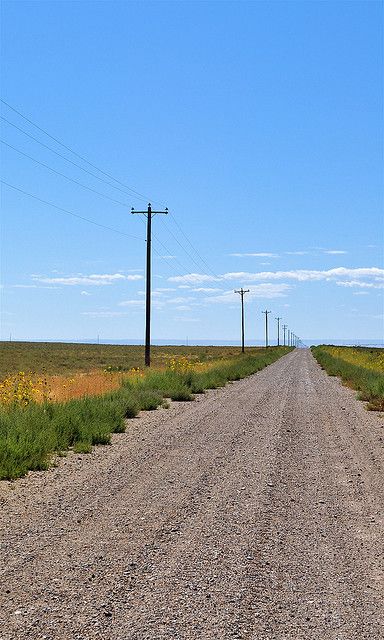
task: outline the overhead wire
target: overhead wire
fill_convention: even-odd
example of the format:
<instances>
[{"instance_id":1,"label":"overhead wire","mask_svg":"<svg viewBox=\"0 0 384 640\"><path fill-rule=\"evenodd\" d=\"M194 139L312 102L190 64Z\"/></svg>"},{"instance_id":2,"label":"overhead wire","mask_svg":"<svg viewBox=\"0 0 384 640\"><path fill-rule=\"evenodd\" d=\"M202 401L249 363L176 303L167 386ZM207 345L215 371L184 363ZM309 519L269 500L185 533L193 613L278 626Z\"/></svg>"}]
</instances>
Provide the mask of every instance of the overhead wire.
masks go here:
<instances>
[{"instance_id":1,"label":"overhead wire","mask_svg":"<svg viewBox=\"0 0 384 640\"><path fill-rule=\"evenodd\" d=\"M118 187L103 179L61 154L3 116L0 116L2 120L42 146L79 169L111 187L129 195L133 194L137 197L147 200L151 199L125 184L107 172L101 169L48 132L3 99L0 99L0 101L30 124L46 135L58 144L99 172L131 192L130 194L127 193ZM44 167L82 187L123 206L128 206L127 204L112 198L73 179L17 149L3 140L3 143L28 158ZM208 264L191 242L173 214L170 214L171 218L181 233L206 269L215 277L218 277L209 266ZM201 269L201 266L167 226L167 230L181 248L197 268ZM154 238L168 251L167 247L154 234ZM184 270L188 271L188 269L175 259Z\"/></svg>"},{"instance_id":2,"label":"overhead wire","mask_svg":"<svg viewBox=\"0 0 384 640\"><path fill-rule=\"evenodd\" d=\"M5 181L1 179L0 182L6 186L15 190L36 200L54 208L62 212L63 213L82 220L94 225L113 232L123 236L143 241L146 239L126 233L109 226L97 222L86 217L59 206L51 202L45 200L20 188Z\"/></svg>"},{"instance_id":3,"label":"overhead wire","mask_svg":"<svg viewBox=\"0 0 384 640\"><path fill-rule=\"evenodd\" d=\"M27 132L13 123L3 116L0 116L0 118L8 124L24 134L25 135L64 160L100 181L108 185L113 188L118 190L126 195L133 195L126 192L126 191L112 184L106 180L97 175L68 158L62 154L61 154L48 145L42 142L37 138ZM140 198L144 198L141 195Z\"/></svg>"},{"instance_id":4,"label":"overhead wire","mask_svg":"<svg viewBox=\"0 0 384 640\"><path fill-rule=\"evenodd\" d=\"M4 100L0 99L1 102L21 117L30 124L35 127L46 135L58 144L67 150L87 164L101 173L119 184L129 191L141 198L147 200L151 200L146 195L142 194L133 188L125 184L107 172L101 169L97 166L75 151L70 147L66 145L57 138L41 127L34 122L14 107Z\"/></svg>"},{"instance_id":5,"label":"overhead wire","mask_svg":"<svg viewBox=\"0 0 384 640\"><path fill-rule=\"evenodd\" d=\"M176 218L172 212L170 212L170 217L176 225L181 233L189 244L198 257L208 270L213 276L218 277L215 273L210 267L204 258L203 258L184 232L182 228L178 222Z\"/></svg>"},{"instance_id":6,"label":"overhead wire","mask_svg":"<svg viewBox=\"0 0 384 640\"><path fill-rule=\"evenodd\" d=\"M125 208L129 208L128 204L121 201L115 199L84 184L60 172L48 165L27 154L14 146L1 139L0 140L1 143L27 158L38 164L43 167L68 180L76 184L81 187L90 191L117 204L124 206Z\"/></svg>"}]
</instances>

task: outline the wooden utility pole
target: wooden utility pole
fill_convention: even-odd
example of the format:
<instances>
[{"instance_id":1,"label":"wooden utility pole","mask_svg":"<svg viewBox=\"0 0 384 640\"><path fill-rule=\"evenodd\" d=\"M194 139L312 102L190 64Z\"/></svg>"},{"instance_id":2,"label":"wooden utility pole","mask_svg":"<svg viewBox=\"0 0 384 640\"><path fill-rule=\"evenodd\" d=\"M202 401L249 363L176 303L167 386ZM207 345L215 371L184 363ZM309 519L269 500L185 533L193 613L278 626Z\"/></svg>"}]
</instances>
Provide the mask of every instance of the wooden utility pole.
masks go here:
<instances>
[{"instance_id":1,"label":"wooden utility pole","mask_svg":"<svg viewBox=\"0 0 384 640\"><path fill-rule=\"evenodd\" d=\"M146 260L146 313L145 336L145 365L149 367L150 365L150 332L151 310L151 255L152 217L157 214L168 214L168 208L163 211L152 211L150 202L148 205L147 211L136 211L132 206L131 213L134 214L143 214L147 216L147 236L146 243L147 241Z\"/></svg>"},{"instance_id":2,"label":"wooden utility pole","mask_svg":"<svg viewBox=\"0 0 384 640\"><path fill-rule=\"evenodd\" d=\"M272 312L270 311L265 310L265 311L261 312L265 314L265 345L267 349L269 345L268 342L268 314Z\"/></svg>"},{"instance_id":3,"label":"wooden utility pole","mask_svg":"<svg viewBox=\"0 0 384 640\"><path fill-rule=\"evenodd\" d=\"M242 352L243 354L245 350L244 345L244 294L249 292L251 290L243 290L243 288L239 289L241 290L236 290L233 292L240 294L241 298L241 319L242 339Z\"/></svg>"},{"instance_id":4,"label":"wooden utility pole","mask_svg":"<svg viewBox=\"0 0 384 640\"><path fill-rule=\"evenodd\" d=\"M277 321L277 346L280 346L280 321L282 318L280 317L275 318Z\"/></svg>"},{"instance_id":5,"label":"wooden utility pole","mask_svg":"<svg viewBox=\"0 0 384 640\"><path fill-rule=\"evenodd\" d=\"M283 331L283 345L285 348L286 344L286 334L287 326L285 323L282 327Z\"/></svg>"}]
</instances>

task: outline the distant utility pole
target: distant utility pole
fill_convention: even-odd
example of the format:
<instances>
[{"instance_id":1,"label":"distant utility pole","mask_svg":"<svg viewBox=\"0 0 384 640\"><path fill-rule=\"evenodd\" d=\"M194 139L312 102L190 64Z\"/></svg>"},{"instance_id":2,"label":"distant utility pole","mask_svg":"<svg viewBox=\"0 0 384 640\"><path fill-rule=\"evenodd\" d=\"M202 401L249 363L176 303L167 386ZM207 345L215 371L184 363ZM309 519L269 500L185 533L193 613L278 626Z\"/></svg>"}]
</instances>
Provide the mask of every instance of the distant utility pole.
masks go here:
<instances>
[{"instance_id":1,"label":"distant utility pole","mask_svg":"<svg viewBox=\"0 0 384 640\"><path fill-rule=\"evenodd\" d=\"M241 290L236 290L233 292L240 294L241 298L241 317L242 337L242 352L244 353L245 349L244 348L244 294L249 292L251 290L243 290L243 288L239 289Z\"/></svg>"},{"instance_id":2,"label":"distant utility pole","mask_svg":"<svg viewBox=\"0 0 384 640\"><path fill-rule=\"evenodd\" d=\"M285 323L282 327L283 331L283 344L285 348L286 345L286 334L287 326Z\"/></svg>"},{"instance_id":3,"label":"distant utility pole","mask_svg":"<svg viewBox=\"0 0 384 640\"><path fill-rule=\"evenodd\" d=\"M268 347L268 314L272 312L270 311L265 310L265 311L261 312L265 314L265 345L267 349Z\"/></svg>"},{"instance_id":4,"label":"distant utility pole","mask_svg":"<svg viewBox=\"0 0 384 640\"><path fill-rule=\"evenodd\" d=\"M275 318L277 321L277 346L280 346L280 321L282 318L280 317Z\"/></svg>"},{"instance_id":5,"label":"distant utility pole","mask_svg":"<svg viewBox=\"0 0 384 640\"><path fill-rule=\"evenodd\" d=\"M150 202L148 205L147 211L136 211L132 206L131 213L134 214L143 214L147 216L147 233L146 264L146 314L145 337L145 365L149 367L150 365L150 331L151 309L151 251L152 221L152 217L157 214L168 214L168 208L163 211L152 211Z\"/></svg>"},{"instance_id":6,"label":"distant utility pole","mask_svg":"<svg viewBox=\"0 0 384 640\"><path fill-rule=\"evenodd\" d=\"M287 341L287 346L291 346L291 342L290 333L291 333L289 327L287 330L288 334Z\"/></svg>"}]
</instances>

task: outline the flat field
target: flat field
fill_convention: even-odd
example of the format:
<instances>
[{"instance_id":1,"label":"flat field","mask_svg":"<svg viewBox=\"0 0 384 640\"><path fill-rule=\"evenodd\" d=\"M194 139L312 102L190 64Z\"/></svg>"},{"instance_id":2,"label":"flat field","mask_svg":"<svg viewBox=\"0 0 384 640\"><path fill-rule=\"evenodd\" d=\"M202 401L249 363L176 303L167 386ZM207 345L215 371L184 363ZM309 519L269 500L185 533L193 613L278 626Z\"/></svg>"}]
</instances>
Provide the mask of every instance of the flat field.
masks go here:
<instances>
[{"instance_id":1,"label":"flat field","mask_svg":"<svg viewBox=\"0 0 384 640\"><path fill-rule=\"evenodd\" d=\"M126 371L134 367L142 367L144 362L144 347L140 345L117 345L66 343L28 342L0 342L0 379L7 375L16 373L20 371L32 371L39 374L54 375L68 375L80 372L87 372L97 369L105 369ZM153 346L152 351L152 363L154 368L163 367L171 357L186 356L191 359L202 362L234 357L240 353L240 347L204 346ZM259 348L247 348L246 352L251 355L263 350Z\"/></svg>"}]
</instances>

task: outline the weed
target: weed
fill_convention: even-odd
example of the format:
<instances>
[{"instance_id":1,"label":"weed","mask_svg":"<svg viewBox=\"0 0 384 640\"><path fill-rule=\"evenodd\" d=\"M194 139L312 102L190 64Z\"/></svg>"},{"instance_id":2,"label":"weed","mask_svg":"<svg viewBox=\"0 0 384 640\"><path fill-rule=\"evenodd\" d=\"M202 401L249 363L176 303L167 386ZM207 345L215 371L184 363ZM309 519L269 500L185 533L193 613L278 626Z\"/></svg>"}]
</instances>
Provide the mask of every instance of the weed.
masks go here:
<instances>
[{"instance_id":1,"label":"weed","mask_svg":"<svg viewBox=\"0 0 384 640\"><path fill-rule=\"evenodd\" d=\"M337 347L326 345L312 347L312 352L323 369L325 369L329 375L340 377L346 385L358 391L358 399L368 402L367 408L370 410L384 411L384 350L359 347Z\"/></svg>"}]
</instances>

